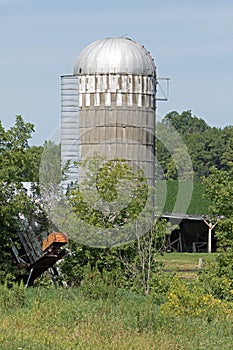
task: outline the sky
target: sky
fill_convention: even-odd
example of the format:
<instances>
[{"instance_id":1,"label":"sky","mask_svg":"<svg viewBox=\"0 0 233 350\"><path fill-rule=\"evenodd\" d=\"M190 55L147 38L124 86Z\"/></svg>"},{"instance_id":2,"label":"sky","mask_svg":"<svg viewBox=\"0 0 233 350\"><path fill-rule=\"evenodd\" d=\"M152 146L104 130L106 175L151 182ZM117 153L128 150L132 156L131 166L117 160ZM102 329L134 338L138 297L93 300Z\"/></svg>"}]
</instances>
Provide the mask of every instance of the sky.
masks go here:
<instances>
[{"instance_id":1,"label":"sky","mask_svg":"<svg viewBox=\"0 0 233 350\"><path fill-rule=\"evenodd\" d=\"M145 0L141 1L129 0L112 1L108 0L89 1L67 0L0 0L0 76L1 82L0 119L6 129L13 125L17 114L21 114L26 122L35 124L35 131L30 144L40 145L49 140L60 123L60 75L72 74L76 59L84 48L93 41L107 37L127 36L145 46L155 60L158 77L170 78L168 101L157 102L157 117L160 121L168 112L191 110L194 115L205 120L210 126L223 127L233 124L233 2L229 0L191 0Z\"/></svg>"}]
</instances>

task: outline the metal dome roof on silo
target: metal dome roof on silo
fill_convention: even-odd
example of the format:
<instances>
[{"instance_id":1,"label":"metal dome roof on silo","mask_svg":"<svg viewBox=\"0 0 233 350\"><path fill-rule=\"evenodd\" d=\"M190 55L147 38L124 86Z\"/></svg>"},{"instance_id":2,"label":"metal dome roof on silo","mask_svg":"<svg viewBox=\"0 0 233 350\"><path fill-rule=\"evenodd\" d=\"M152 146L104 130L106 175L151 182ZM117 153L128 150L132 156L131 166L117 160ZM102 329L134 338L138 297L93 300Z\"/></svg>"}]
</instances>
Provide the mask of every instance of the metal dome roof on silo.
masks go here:
<instances>
[{"instance_id":1,"label":"metal dome roof on silo","mask_svg":"<svg viewBox=\"0 0 233 350\"><path fill-rule=\"evenodd\" d=\"M153 59L148 51L140 44L126 37L117 37L115 38L107 38L93 42L82 51L75 64L74 69L74 75L91 74L123 73L129 74L150 75L155 76L155 72L156 68Z\"/></svg>"}]
</instances>

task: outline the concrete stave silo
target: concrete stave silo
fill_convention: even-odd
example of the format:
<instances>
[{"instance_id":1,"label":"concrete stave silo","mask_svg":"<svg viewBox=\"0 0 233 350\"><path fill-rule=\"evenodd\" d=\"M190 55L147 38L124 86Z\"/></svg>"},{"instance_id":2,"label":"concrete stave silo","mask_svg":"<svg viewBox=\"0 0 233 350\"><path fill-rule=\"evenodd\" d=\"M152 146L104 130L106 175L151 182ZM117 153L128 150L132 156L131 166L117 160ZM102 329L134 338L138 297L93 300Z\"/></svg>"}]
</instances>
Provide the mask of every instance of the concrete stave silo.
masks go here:
<instances>
[{"instance_id":1,"label":"concrete stave silo","mask_svg":"<svg viewBox=\"0 0 233 350\"><path fill-rule=\"evenodd\" d=\"M84 49L75 63L73 75L62 76L62 134L61 147L63 160L83 160L92 156L95 152L104 155L108 159L123 158L142 169L147 179L149 185L153 186L155 181L155 122L156 68L150 53L142 46L129 38L119 37L117 38L109 38L95 41ZM77 169L72 168L69 179L82 181L82 174L77 174Z\"/></svg>"}]
</instances>

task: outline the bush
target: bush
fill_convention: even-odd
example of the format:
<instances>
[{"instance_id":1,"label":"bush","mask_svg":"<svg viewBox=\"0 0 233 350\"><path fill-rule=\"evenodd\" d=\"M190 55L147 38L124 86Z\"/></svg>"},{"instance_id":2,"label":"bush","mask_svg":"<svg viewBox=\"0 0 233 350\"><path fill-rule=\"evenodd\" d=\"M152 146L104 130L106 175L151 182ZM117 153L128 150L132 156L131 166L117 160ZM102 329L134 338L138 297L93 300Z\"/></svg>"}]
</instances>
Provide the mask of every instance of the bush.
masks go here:
<instances>
[{"instance_id":1,"label":"bush","mask_svg":"<svg viewBox=\"0 0 233 350\"><path fill-rule=\"evenodd\" d=\"M161 265L161 267L153 275L151 279L151 282L150 295L153 299L156 304L160 305L166 302L168 293L172 285L176 279L176 275L174 273L168 272L164 272Z\"/></svg>"},{"instance_id":2,"label":"bush","mask_svg":"<svg viewBox=\"0 0 233 350\"><path fill-rule=\"evenodd\" d=\"M202 271L199 277L199 280L206 293L208 293L219 299L232 302L233 300L233 272L232 268L233 260L233 251L227 251L225 252L221 252L217 255L215 263L209 263Z\"/></svg>"},{"instance_id":3,"label":"bush","mask_svg":"<svg viewBox=\"0 0 233 350\"><path fill-rule=\"evenodd\" d=\"M161 307L161 313L166 316L171 315L189 318L192 317L197 317L206 319L211 322L216 316L219 319L224 319L227 315L232 314L232 305L228 303L214 297L210 294L207 294L203 288L197 283L188 284L177 278L176 282L172 284L167 297L168 299Z\"/></svg>"},{"instance_id":4,"label":"bush","mask_svg":"<svg viewBox=\"0 0 233 350\"><path fill-rule=\"evenodd\" d=\"M93 299L100 299L98 298L106 299L115 296L117 291L117 284L115 279L113 275L109 272L104 270L100 273L100 272L97 268L93 269L92 269L88 266L87 266L84 277L79 287L82 294Z\"/></svg>"}]
</instances>

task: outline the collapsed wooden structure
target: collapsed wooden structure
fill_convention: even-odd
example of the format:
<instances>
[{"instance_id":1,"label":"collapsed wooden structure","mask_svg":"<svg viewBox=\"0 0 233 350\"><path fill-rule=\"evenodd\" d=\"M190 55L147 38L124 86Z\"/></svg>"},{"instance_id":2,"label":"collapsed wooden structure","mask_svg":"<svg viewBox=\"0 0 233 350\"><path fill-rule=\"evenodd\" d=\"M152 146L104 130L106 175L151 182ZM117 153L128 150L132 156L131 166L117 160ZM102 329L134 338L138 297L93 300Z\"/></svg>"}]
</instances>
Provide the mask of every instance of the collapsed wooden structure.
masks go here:
<instances>
[{"instance_id":1,"label":"collapsed wooden structure","mask_svg":"<svg viewBox=\"0 0 233 350\"><path fill-rule=\"evenodd\" d=\"M57 270L54 266L56 262L60 260L65 254L65 249L62 248L68 241L67 237L64 233L54 232L50 233L46 238L42 240L38 238L34 232L20 231L18 234L22 247L19 251L10 239L12 249L18 265L21 269L25 269L27 273L26 287L31 286L36 278L49 269L50 269L55 276L57 274Z\"/></svg>"}]
</instances>

